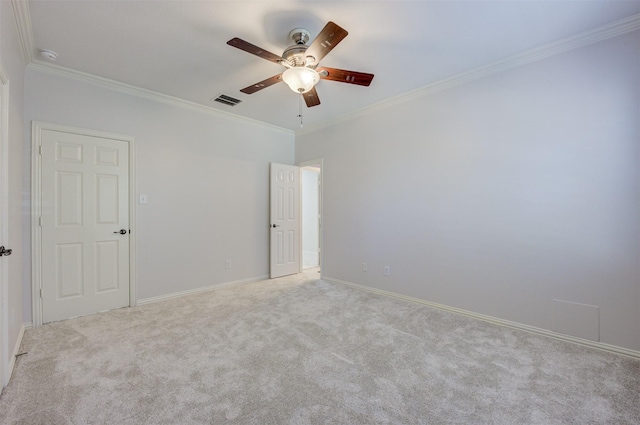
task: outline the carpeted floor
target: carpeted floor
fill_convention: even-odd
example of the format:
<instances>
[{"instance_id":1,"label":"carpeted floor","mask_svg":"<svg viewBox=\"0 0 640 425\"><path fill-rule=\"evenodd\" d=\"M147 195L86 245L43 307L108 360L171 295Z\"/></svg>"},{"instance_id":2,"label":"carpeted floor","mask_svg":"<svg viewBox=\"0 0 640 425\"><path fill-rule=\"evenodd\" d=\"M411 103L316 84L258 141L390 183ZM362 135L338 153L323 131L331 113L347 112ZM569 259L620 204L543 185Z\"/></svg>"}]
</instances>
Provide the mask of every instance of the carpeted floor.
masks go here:
<instances>
[{"instance_id":1,"label":"carpeted floor","mask_svg":"<svg viewBox=\"0 0 640 425\"><path fill-rule=\"evenodd\" d=\"M13 378L0 399L0 424L503 424L640 424L640 361L494 325L422 306L319 280L314 270L296 276L228 287L196 295L64 321L27 330Z\"/></svg>"}]
</instances>

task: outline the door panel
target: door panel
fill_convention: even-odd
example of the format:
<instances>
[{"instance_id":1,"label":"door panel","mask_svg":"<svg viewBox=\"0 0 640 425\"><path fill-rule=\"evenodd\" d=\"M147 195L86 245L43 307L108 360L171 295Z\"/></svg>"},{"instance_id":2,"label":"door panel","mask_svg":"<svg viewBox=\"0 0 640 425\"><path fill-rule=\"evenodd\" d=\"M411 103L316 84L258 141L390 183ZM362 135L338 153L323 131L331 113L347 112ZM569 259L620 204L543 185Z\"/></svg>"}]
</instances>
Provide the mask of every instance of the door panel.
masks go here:
<instances>
[{"instance_id":1,"label":"door panel","mask_svg":"<svg viewBox=\"0 0 640 425\"><path fill-rule=\"evenodd\" d=\"M299 228L300 224L299 211L299 167L272 163L271 168L271 214L270 233L271 247L270 274L271 278L297 273L300 271L299 249Z\"/></svg>"},{"instance_id":2,"label":"door panel","mask_svg":"<svg viewBox=\"0 0 640 425\"><path fill-rule=\"evenodd\" d=\"M121 307L129 306L129 221L128 142L50 130L42 130L42 137L42 315L44 323ZM121 229L127 230L125 234L118 233Z\"/></svg>"},{"instance_id":3,"label":"door panel","mask_svg":"<svg viewBox=\"0 0 640 425\"><path fill-rule=\"evenodd\" d=\"M97 204L96 209L97 216L96 219L96 223L101 224L109 224L118 225L118 175L96 175L96 182L95 187Z\"/></svg>"},{"instance_id":4,"label":"door panel","mask_svg":"<svg viewBox=\"0 0 640 425\"><path fill-rule=\"evenodd\" d=\"M82 173L71 173L59 172L55 174L57 178L56 185L56 190L59 196L65 195L64 198L57 199L57 205L58 209L56 217L58 226L69 225L82 225Z\"/></svg>"},{"instance_id":5,"label":"door panel","mask_svg":"<svg viewBox=\"0 0 640 425\"><path fill-rule=\"evenodd\" d=\"M119 266L118 251L119 249L117 241L100 241L96 243L96 280L97 285L96 292L99 293L110 291L118 290L119 284Z\"/></svg>"},{"instance_id":6,"label":"door panel","mask_svg":"<svg viewBox=\"0 0 640 425\"><path fill-rule=\"evenodd\" d=\"M82 163L83 146L78 144L60 142L56 144L56 161L61 162Z\"/></svg>"},{"instance_id":7,"label":"door panel","mask_svg":"<svg viewBox=\"0 0 640 425\"><path fill-rule=\"evenodd\" d=\"M83 272L83 248L82 244L76 243L69 243L67 244L58 244L56 247L57 252L56 259L56 268L57 272L56 279L56 285L57 289L56 294L58 300L82 296L83 290L82 280Z\"/></svg>"}]
</instances>

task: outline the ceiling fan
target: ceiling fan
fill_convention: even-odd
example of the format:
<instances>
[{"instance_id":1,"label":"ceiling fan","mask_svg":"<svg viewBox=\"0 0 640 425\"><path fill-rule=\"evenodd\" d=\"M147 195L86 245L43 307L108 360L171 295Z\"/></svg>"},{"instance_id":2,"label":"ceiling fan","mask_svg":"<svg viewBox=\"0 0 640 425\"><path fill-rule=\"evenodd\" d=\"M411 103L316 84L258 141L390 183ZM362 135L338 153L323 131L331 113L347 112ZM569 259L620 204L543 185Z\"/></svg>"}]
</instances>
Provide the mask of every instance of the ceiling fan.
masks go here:
<instances>
[{"instance_id":1,"label":"ceiling fan","mask_svg":"<svg viewBox=\"0 0 640 425\"><path fill-rule=\"evenodd\" d=\"M295 44L284 50L282 56L278 56L239 38L234 38L228 41L227 44L272 62L277 63L287 68L284 72L239 90L247 94L251 94L282 81L286 83L294 92L302 94L308 108L321 104L315 86L320 79L335 81L364 86L369 86L374 76L373 74L345 70L326 67L318 67L320 61L341 41L347 36L348 32L333 22L328 22L315 39L307 46L311 34L305 29L297 28L290 31L289 36Z\"/></svg>"}]
</instances>

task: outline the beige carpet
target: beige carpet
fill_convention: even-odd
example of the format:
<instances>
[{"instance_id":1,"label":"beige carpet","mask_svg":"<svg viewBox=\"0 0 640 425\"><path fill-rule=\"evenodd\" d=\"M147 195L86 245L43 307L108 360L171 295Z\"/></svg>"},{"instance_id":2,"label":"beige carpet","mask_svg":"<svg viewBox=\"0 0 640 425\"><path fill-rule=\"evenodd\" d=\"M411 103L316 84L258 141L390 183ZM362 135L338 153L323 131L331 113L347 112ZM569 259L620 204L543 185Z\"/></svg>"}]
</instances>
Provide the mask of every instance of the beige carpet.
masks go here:
<instances>
[{"instance_id":1,"label":"beige carpet","mask_svg":"<svg viewBox=\"0 0 640 425\"><path fill-rule=\"evenodd\" d=\"M0 424L485 424L640 424L640 361L497 326L422 306L318 280L314 270L302 275L223 288L198 295L74 319L27 330L14 375L0 399Z\"/></svg>"}]
</instances>

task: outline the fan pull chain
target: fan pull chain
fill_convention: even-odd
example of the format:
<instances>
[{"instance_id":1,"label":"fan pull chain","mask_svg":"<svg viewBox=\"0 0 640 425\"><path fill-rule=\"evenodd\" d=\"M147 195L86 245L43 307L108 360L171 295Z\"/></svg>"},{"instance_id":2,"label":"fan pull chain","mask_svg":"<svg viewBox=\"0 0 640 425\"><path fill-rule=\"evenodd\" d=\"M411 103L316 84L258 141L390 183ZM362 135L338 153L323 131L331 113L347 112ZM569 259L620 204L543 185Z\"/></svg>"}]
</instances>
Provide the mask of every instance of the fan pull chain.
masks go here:
<instances>
[{"instance_id":1,"label":"fan pull chain","mask_svg":"<svg viewBox=\"0 0 640 425\"><path fill-rule=\"evenodd\" d=\"M303 122L302 107L303 95L301 92L299 100L299 113L298 117L300 118L300 127L303 128Z\"/></svg>"}]
</instances>

